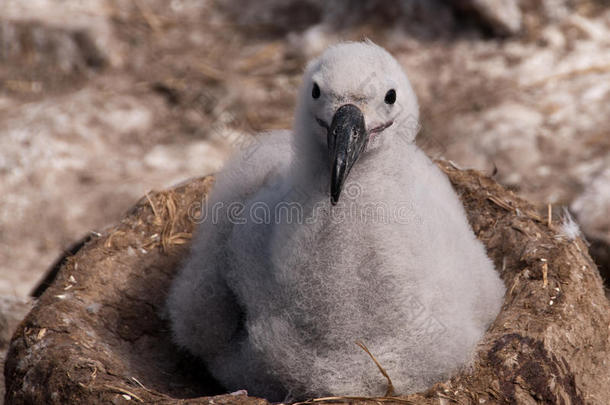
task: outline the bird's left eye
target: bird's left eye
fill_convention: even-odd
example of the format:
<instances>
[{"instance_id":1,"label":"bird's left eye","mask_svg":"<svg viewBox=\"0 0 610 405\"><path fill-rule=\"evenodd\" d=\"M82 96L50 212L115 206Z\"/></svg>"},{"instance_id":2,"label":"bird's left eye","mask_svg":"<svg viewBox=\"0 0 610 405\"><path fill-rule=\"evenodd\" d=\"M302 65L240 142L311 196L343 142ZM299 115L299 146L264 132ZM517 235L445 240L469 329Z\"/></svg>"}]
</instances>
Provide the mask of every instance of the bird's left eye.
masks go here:
<instances>
[{"instance_id":1,"label":"bird's left eye","mask_svg":"<svg viewBox=\"0 0 610 405\"><path fill-rule=\"evenodd\" d=\"M391 105L395 103L396 99L396 92L394 89L390 89L386 94L384 100L386 104L390 104Z\"/></svg>"}]
</instances>

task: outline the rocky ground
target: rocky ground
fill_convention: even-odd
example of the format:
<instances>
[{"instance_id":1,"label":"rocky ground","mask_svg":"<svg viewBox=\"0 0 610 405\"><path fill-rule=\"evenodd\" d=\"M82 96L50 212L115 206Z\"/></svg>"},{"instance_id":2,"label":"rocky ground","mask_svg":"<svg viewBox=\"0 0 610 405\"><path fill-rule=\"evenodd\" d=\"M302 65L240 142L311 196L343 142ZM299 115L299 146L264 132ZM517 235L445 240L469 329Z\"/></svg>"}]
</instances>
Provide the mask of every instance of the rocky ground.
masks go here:
<instances>
[{"instance_id":1,"label":"rocky ground","mask_svg":"<svg viewBox=\"0 0 610 405\"><path fill-rule=\"evenodd\" d=\"M56 257L73 242L116 221L125 210L149 190L164 188L188 178L216 171L232 149L250 141L256 132L289 126L298 81L305 62L335 40L370 38L390 50L406 68L420 99L422 118L418 142L433 156L445 156L461 166L479 168L536 203L545 214L550 203L557 222L564 206L570 208L590 242L600 264L610 256L610 7L601 0L537 0L499 12L486 1L461 1L457 9L442 1L405 0L391 3L373 0L336 2L263 0L244 8L243 2L200 0L81 0L4 0L0 14L0 294L7 303L2 308L11 326L27 308L26 297ZM514 2L496 2L508 8Z\"/></svg>"}]
</instances>

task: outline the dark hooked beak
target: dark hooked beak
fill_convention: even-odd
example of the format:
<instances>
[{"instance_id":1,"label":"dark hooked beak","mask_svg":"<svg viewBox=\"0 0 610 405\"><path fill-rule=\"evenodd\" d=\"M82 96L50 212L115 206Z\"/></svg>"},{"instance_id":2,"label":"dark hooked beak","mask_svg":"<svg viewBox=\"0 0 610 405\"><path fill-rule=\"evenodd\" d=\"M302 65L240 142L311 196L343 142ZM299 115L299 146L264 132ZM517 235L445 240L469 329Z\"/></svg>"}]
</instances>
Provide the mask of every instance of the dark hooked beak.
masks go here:
<instances>
[{"instance_id":1,"label":"dark hooked beak","mask_svg":"<svg viewBox=\"0 0 610 405\"><path fill-rule=\"evenodd\" d=\"M350 104L346 104L337 109L334 115L328 131L327 139L331 164L331 179L330 190L331 202L334 206L338 202L344 183L352 167L367 144L369 136L366 130L364 116L360 109L354 105Z\"/></svg>"}]
</instances>

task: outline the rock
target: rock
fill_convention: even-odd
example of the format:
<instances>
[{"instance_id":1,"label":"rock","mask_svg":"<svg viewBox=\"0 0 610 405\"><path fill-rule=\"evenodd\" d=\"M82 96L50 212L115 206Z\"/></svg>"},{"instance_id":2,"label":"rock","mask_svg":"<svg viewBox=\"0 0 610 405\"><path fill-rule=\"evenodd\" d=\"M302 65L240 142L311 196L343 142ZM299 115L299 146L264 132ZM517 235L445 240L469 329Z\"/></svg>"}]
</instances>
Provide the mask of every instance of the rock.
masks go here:
<instances>
[{"instance_id":1,"label":"rock","mask_svg":"<svg viewBox=\"0 0 610 405\"><path fill-rule=\"evenodd\" d=\"M197 362L172 345L163 311L169 282L188 250L188 242L213 181L210 177L192 181L172 190L152 194L140 200L119 223L88 243L65 261L52 285L47 289L15 333L6 364L7 404L44 403L108 403L125 400L125 395L147 403L177 404L187 397L192 404L268 404L264 400L241 395L217 395L226 392L215 384ZM545 219L538 216L531 205L475 171L460 171L440 161L461 198L474 231L484 244L508 288L503 308L482 341L472 369L463 371L449 380L434 386L425 393L409 395L406 399L419 404L438 404L439 398L458 403L537 403L558 403L569 399L570 403L610 403L609 337L610 303L605 297L600 276L582 240L566 238L558 229L548 227Z\"/></svg>"}]
</instances>

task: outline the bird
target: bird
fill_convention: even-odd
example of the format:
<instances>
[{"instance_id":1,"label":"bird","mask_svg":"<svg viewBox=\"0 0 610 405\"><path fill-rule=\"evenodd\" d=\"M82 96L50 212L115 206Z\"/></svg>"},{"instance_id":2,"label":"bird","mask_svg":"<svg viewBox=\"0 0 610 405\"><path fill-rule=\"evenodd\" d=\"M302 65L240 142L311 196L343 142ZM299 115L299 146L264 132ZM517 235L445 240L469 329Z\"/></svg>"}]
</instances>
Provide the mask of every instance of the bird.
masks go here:
<instances>
[{"instance_id":1,"label":"bird","mask_svg":"<svg viewBox=\"0 0 610 405\"><path fill-rule=\"evenodd\" d=\"M275 401L300 400L331 395L381 396L389 393L404 395L425 389L471 366L478 343L501 309L505 287L485 249L470 227L464 208L447 177L416 144L420 107L408 77L397 60L383 48L367 40L334 44L307 65L297 99L292 129L262 134L253 143L240 149L223 167L206 202L188 256L169 287L167 310L174 343L202 360L212 375L228 390L246 390L249 394Z\"/></svg>"}]
</instances>

